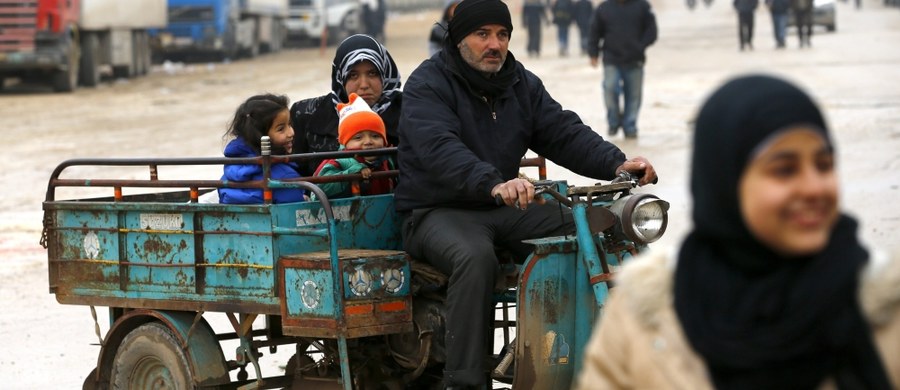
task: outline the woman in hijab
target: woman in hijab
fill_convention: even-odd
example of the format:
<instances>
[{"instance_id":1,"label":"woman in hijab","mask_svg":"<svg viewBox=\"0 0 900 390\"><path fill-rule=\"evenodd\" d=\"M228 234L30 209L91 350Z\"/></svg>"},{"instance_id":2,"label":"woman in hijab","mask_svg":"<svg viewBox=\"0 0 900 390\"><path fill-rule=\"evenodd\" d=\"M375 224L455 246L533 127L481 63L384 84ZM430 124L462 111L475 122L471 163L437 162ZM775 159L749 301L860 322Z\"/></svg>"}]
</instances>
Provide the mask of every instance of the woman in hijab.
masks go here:
<instances>
[{"instance_id":1,"label":"woman in hijab","mask_svg":"<svg viewBox=\"0 0 900 390\"><path fill-rule=\"evenodd\" d=\"M339 149L337 103L347 103L349 93L355 93L365 100L375 112L379 114L385 123L388 143L393 146L398 144L396 129L398 123L402 97L401 80L396 64L386 48L369 35L357 34L344 39L337 49L332 65L331 92L325 95L296 102L291 106L291 125L295 132L293 154L301 153L335 151ZM312 176L321 161L313 160L299 167L301 176Z\"/></svg>"},{"instance_id":2,"label":"woman in hijab","mask_svg":"<svg viewBox=\"0 0 900 390\"><path fill-rule=\"evenodd\" d=\"M717 389L892 389L900 385L900 300L900 262L871 254L858 240L856 221L839 210L835 147L820 110L807 94L787 82L768 76L745 76L727 82L706 101L697 118L692 161L693 228L677 251L656 251L625 265L586 351L578 389L618 388Z\"/></svg>"}]
</instances>

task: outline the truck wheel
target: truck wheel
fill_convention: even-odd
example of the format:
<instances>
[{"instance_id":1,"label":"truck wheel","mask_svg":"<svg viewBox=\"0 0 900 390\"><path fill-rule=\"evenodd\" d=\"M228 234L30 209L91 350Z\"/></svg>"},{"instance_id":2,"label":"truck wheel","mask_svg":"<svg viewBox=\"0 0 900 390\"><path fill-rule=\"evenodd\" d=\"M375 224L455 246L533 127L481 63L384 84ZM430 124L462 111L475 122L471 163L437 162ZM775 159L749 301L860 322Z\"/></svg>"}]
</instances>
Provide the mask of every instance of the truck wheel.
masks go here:
<instances>
[{"instance_id":1,"label":"truck wheel","mask_svg":"<svg viewBox=\"0 0 900 390\"><path fill-rule=\"evenodd\" d=\"M57 92L71 92L76 88L79 74L79 57L80 59L78 44L73 38L68 41L67 55L68 59L68 65L66 70L60 70L53 73L52 78L52 83L53 89Z\"/></svg>"},{"instance_id":2,"label":"truck wheel","mask_svg":"<svg viewBox=\"0 0 900 390\"><path fill-rule=\"evenodd\" d=\"M236 58L239 51L238 48L236 33L237 29L235 22L231 21L227 25L223 41L222 60L228 59L232 59Z\"/></svg>"},{"instance_id":3,"label":"truck wheel","mask_svg":"<svg viewBox=\"0 0 900 390\"><path fill-rule=\"evenodd\" d=\"M142 59L143 63L142 64L143 71L140 75L145 75L149 73L152 67L152 51L150 43L150 39L149 35L146 30L141 32L141 36L142 48L143 52Z\"/></svg>"},{"instance_id":4,"label":"truck wheel","mask_svg":"<svg viewBox=\"0 0 900 390\"><path fill-rule=\"evenodd\" d=\"M260 53L260 47L261 45L257 37L254 37L252 42L249 47L244 48L244 56L250 58L256 58Z\"/></svg>"},{"instance_id":5,"label":"truck wheel","mask_svg":"<svg viewBox=\"0 0 900 390\"><path fill-rule=\"evenodd\" d=\"M148 72L150 60L150 56L149 41L145 31L141 30L135 30L132 34L132 76L136 77L144 75Z\"/></svg>"},{"instance_id":6,"label":"truck wheel","mask_svg":"<svg viewBox=\"0 0 900 390\"><path fill-rule=\"evenodd\" d=\"M84 33L82 41L82 48L80 64L79 80L79 84L84 86L93 87L97 85L100 79L99 62L99 38L96 34L88 33Z\"/></svg>"},{"instance_id":7,"label":"truck wheel","mask_svg":"<svg viewBox=\"0 0 900 390\"><path fill-rule=\"evenodd\" d=\"M132 58L131 65L132 73L131 71L133 77L137 77L142 75L143 67L143 62L142 57L143 51L141 44L140 31L134 30L136 31L132 31Z\"/></svg>"},{"instance_id":8,"label":"truck wheel","mask_svg":"<svg viewBox=\"0 0 900 390\"><path fill-rule=\"evenodd\" d=\"M271 38L269 45L269 52L278 52L282 50L283 45L285 38L285 31L282 25L283 21L280 19L276 19L273 23Z\"/></svg>"},{"instance_id":9,"label":"truck wheel","mask_svg":"<svg viewBox=\"0 0 900 390\"><path fill-rule=\"evenodd\" d=\"M156 322L150 322L139 327L128 333L118 348L113 364L111 375L111 389L141 389L156 388L187 389L193 387L192 373L184 352L170 330L160 323Z\"/></svg>"}]
</instances>

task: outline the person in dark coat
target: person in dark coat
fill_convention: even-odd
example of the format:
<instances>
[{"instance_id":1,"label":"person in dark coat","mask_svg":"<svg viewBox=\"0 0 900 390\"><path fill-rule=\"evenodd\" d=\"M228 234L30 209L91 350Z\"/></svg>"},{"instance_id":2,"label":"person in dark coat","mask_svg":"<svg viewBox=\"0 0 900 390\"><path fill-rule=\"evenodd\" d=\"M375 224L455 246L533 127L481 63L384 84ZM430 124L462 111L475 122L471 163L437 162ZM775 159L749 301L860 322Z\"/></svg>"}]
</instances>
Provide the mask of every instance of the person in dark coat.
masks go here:
<instances>
[{"instance_id":1,"label":"person in dark coat","mask_svg":"<svg viewBox=\"0 0 900 390\"><path fill-rule=\"evenodd\" d=\"M546 6L539 0L525 0L522 12L523 24L527 31L527 45L526 47L529 57L539 57L541 49L541 32L543 24L550 22L546 12Z\"/></svg>"},{"instance_id":2,"label":"person in dark coat","mask_svg":"<svg viewBox=\"0 0 900 390\"><path fill-rule=\"evenodd\" d=\"M574 3L570 0L556 0L552 5L553 22L557 27L558 36L559 54L564 57L568 55L568 42L569 32L574 15Z\"/></svg>"},{"instance_id":3,"label":"person in dark coat","mask_svg":"<svg viewBox=\"0 0 900 390\"><path fill-rule=\"evenodd\" d=\"M446 0L441 20L433 25L429 37L429 57L440 51L444 37L446 33L448 24L453 15L454 11L460 0Z\"/></svg>"},{"instance_id":4,"label":"person in dark coat","mask_svg":"<svg viewBox=\"0 0 900 390\"><path fill-rule=\"evenodd\" d=\"M588 45L588 51L591 66L597 67L602 51L604 76L603 81L604 98L607 111L608 135L616 135L619 129L623 129L626 138L636 138L638 133L637 120L642 98L643 69L646 58L646 49L656 41L658 34L656 20L649 3L645 0L606 0L598 6L594 13ZM624 111L620 110L620 95L624 95Z\"/></svg>"},{"instance_id":5,"label":"person in dark coat","mask_svg":"<svg viewBox=\"0 0 900 390\"><path fill-rule=\"evenodd\" d=\"M485 346L491 346L492 292L499 265L494 246L505 248L523 261L532 248L521 240L562 234L574 230L572 215L553 202L534 202L534 184L518 176L520 160L529 149L576 173L596 179L612 179L621 170L639 175L641 185L652 182L657 174L648 160L642 157L627 159L621 150L598 135L574 113L564 109L550 95L539 78L518 62L508 48L513 25L507 5L499 0L463 0L449 24L449 35L441 52L420 64L407 80L399 130L398 164L400 175L394 197L401 226L404 249L414 258L424 260L449 276L446 301L446 361L443 380L448 388L482 388L486 385Z\"/></svg>"},{"instance_id":6,"label":"person in dark coat","mask_svg":"<svg viewBox=\"0 0 900 390\"><path fill-rule=\"evenodd\" d=\"M759 2L758 0L734 0L733 5L738 14L738 29L740 45L740 50L743 51L746 49L753 50L752 39L753 39L754 19L754 14Z\"/></svg>"},{"instance_id":7,"label":"person in dark coat","mask_svg":"<svg viewBox=\"0 0 900 390\"><path fill-rule=\"evenodd\" d=\"M791 0L791 10L795 18L795 23L797 30L800 48L811 46L812 24L813 0Z\"/></svg>"},{"instance_id":8,"label":"person in dark coat","mask_svg":"<svg viewBox=\"0 0 900 390\"><path fill-rule=\"evenodd\" d=\"M574 15L576 24L578 28L580 39L580 47L582 55L588 55L588 43L590 32L591 18L593 14L593 3L589 0L578 0L574 5Z\"/></svg>"},{"instance_id":9,"label":"person in dark coat","mask_svg":"<svg viewBox=\"0 0 900 390\"><path fill-rule=\"evenodd\" d=\"M790 8L790 0L766 0L766 3L769 8L772 18L774 35L776 42L776 48L781 49L785 48L785 36L788 17L788 12Z\"/></svg>"},{"instance_id":10,"label":"person in dark coat","mask_svg":"<svg viewBox=\"0 0 900 390\"><path fill-rule=\"evenodd\" d=\"M384 0L368 0L363 2L363 17L366 29L366 34L375 38L380 42L385 42L386 37L384 31L387 13L386 5Z\"/></svg>"},{"instance_id":11,"label":"person in dark coat","mask_svg":"<svg viewBox=\"0 0 900 390\"><path fill-rule=\"evenodd\" d=\"M338 139L338 117L336 105L347 101L349 94L354 92L363 97L373 110L381 116L386 126L388 143L396 146L399 142L396 131L399 118L402 99L401 80L396 64L386 48L371 36L358 34L347 38L338 46L332 63L331 92L322 96L301 100L290 106L291 124L295 132L293 153L297 154L302 153L336 151L340 146ZM299 166L300 175L305 177L313 175L321 160L315 159Z\"/></svg>"}]
</instances>

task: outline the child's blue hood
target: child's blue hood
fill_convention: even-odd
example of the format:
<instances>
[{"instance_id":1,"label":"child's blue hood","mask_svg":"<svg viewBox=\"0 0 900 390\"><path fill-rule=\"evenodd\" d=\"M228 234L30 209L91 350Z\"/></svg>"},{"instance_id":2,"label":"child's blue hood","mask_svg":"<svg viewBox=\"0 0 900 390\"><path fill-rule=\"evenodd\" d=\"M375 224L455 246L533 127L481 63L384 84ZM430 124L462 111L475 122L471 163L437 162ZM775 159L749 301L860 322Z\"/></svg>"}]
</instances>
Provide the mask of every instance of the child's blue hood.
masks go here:
<instances>
[{"instance_id":1,"label":"child's blue hood","mask_svg":"<svg viewBox=\"0 0 900 390\"><path fill-rule=\"evenodd\" d=\"M243 139L239 138L235 138L227 144L224 150L224 155L227 157L251 157L258 156L258 153L249 146Z\"/></svg>"}]
</instances>

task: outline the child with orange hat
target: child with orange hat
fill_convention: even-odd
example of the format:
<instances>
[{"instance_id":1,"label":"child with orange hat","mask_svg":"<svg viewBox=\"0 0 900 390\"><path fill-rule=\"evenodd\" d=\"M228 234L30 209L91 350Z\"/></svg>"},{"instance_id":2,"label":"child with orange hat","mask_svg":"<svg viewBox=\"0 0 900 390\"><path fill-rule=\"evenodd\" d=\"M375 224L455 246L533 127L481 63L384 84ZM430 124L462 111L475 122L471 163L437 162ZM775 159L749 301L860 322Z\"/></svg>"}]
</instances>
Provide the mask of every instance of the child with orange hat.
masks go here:
<instances>
[{"instance_id":1,"label":"child with orange hat","mask_svg":"<svg viewBox=\"0 0 900 390\"><path fill-rule=\"evenodd\" d=\"M337 109L339 118L338 137L342 150L367 150L387 147L385 124L380 116L373 111L366 102L355 93L350 93L349 103L337 103ZM391 157L383 156L357 156L346 158L325 160L319 166L314 175L321 176L360 174L365 180L359 184L358 195L373 195L391 193L396 183L396 178L379 178L369 180L373 172L395 170L395 163ZM348 197L354 195L353 188L349 182L320 183L321 188L329 198Z\"/></svg>"}]
</instances>

